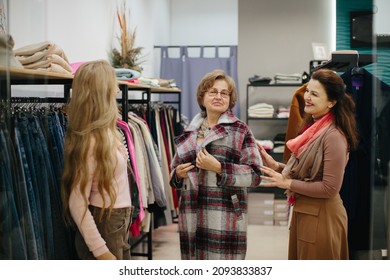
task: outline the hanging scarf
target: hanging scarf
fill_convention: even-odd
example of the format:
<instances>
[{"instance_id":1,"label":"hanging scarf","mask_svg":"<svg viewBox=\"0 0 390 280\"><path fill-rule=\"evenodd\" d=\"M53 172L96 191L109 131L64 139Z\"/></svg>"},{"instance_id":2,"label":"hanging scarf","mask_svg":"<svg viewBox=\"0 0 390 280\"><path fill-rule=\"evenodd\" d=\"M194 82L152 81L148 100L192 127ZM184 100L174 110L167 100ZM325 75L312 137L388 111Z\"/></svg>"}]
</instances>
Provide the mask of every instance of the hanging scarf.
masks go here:
<instances>
[{"instance_id":1,"label":"hanging scarf","mask_svg":"<svg viewBox=\"0 0 390 280\"><path fill-rule=\"evenodd\" d=\"M326 114L318 120L317 120L301 134L295 138L288 141L286 144L290 151L298 157L303 151L305 151L309 144L315 140L318 136L322 134L325 129L334 122L335 119L333 113L329 112Z\"/></svg>"}]
</instances>

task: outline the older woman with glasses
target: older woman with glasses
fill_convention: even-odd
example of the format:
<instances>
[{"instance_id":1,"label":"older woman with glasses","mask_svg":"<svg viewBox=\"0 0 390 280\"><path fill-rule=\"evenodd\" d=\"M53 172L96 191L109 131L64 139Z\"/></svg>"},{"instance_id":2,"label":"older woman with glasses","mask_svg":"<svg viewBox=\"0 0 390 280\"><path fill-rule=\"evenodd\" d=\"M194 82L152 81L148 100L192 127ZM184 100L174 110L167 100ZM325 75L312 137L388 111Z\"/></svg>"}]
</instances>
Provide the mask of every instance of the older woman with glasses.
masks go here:
<instances>
[{"instance_id":1,"label":"older woman with glasses","mask_svg":"<svg viewBox=\"0 0 390 280\"><path fill-rule=\"evenodd\" d=\"M245 259L247 247L247 187L260 186L262 161L253 134L247 125L236 117L231 110L235 105L237 100L235 81L219 69L205 75L198 86L197 93L197 100L201 110L194 118L182 134L175 139L176 147L176 153L172 163L171 186L180 190L179 223L181 259L229 259L236 260Z\"/></svg>"}]
</instances>

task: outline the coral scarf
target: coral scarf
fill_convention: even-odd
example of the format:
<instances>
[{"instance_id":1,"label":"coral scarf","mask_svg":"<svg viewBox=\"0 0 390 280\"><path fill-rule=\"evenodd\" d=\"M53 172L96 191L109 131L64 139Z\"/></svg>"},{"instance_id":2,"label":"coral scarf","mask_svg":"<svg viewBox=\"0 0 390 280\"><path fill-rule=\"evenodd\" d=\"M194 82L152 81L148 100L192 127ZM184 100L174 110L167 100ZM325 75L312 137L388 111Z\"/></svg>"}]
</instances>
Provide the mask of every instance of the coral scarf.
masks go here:
<instances>
[{"instance_id":1,"label":"coral scarf","mask_svg":"<svg viewBox=\"0 0 390 280\"><path fill-rule=\"evenodd\" d=\"M322 134L325 129L334 122L335 119L333 113L329 112L326 114L318 120L317 120L308 128L301 134L295 138L288 141L286 144L290 151L298 157L303 151L305 151L309 144L315 140L318 136Z\"/></svg>"}]
</instances>

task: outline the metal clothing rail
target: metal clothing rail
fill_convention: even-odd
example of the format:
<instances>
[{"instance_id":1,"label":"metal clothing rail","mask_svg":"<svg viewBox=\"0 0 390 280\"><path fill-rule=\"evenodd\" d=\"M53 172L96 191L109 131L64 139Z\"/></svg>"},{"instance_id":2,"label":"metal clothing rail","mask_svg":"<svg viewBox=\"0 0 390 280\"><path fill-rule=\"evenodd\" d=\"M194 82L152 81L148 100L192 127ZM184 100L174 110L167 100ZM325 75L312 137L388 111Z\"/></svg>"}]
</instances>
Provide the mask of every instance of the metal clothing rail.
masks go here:
<instances>
[{"instance_id":1,"label":"metal clothing rail","mask_svg":"<svg viewBox=\"0 0 390 280\"><path fill-rule=\"evenodd\" d=\"M156 48L165 48L163 47L170 48L178 48L182 47L195 48L215 48L215 47L219 48L226 47L226 48L238 46L236 45L169 45L163 46L157 45L153 47Z\"/></svg>"},{"instance_id":2,"label":"metal clothing rail","mask_svg":"<svg viewBox=\"0 0 390 280\"><path fill-rule=\"evenodd\" d=\"M324 69L329 69L333 70L337 72L345 72L354 67L363 67L370 64L377 62L377 54L360 54L357 52L354 53L350 52L336 51L331 54L331 59L327 61L322 61L314 60L310 61L310 73L316 70L326 68Z\"/></svg>"}]
</instances>

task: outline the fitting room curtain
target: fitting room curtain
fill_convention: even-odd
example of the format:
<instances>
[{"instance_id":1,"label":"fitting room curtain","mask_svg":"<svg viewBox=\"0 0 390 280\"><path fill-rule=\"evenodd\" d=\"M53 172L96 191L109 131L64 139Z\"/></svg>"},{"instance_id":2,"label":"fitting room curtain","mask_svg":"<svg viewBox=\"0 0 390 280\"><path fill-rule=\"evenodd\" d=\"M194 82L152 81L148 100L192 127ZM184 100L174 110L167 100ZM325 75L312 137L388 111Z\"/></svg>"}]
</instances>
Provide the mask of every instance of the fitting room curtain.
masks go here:
<instances>
[{"instance_id":1,"label":"fitting room curtain","mask_svg":"<svg viewBox=\"0 0 390 280\"><path fill-rule=\"evenodd\" d=\"M162 46L161 49L161 62L160 77L164 79L175 79L177 85L181 90L182 94L181 101L181 114L187 117L190 121L200 110L197 103L196 94L197 87L200 81L205 74L215 69L222 69L235 80L238 89L237 60L237 46ZM240 117L239 106L239 99L233 109L236 116ZM207 51L214 50L214 55L205 54L206 48ZM194 56L192 54L194 48L198 55ZM221 55L226 49L229 55ZM174 47L176 52L170 52Z\"/></svg>"}]
</instances>

